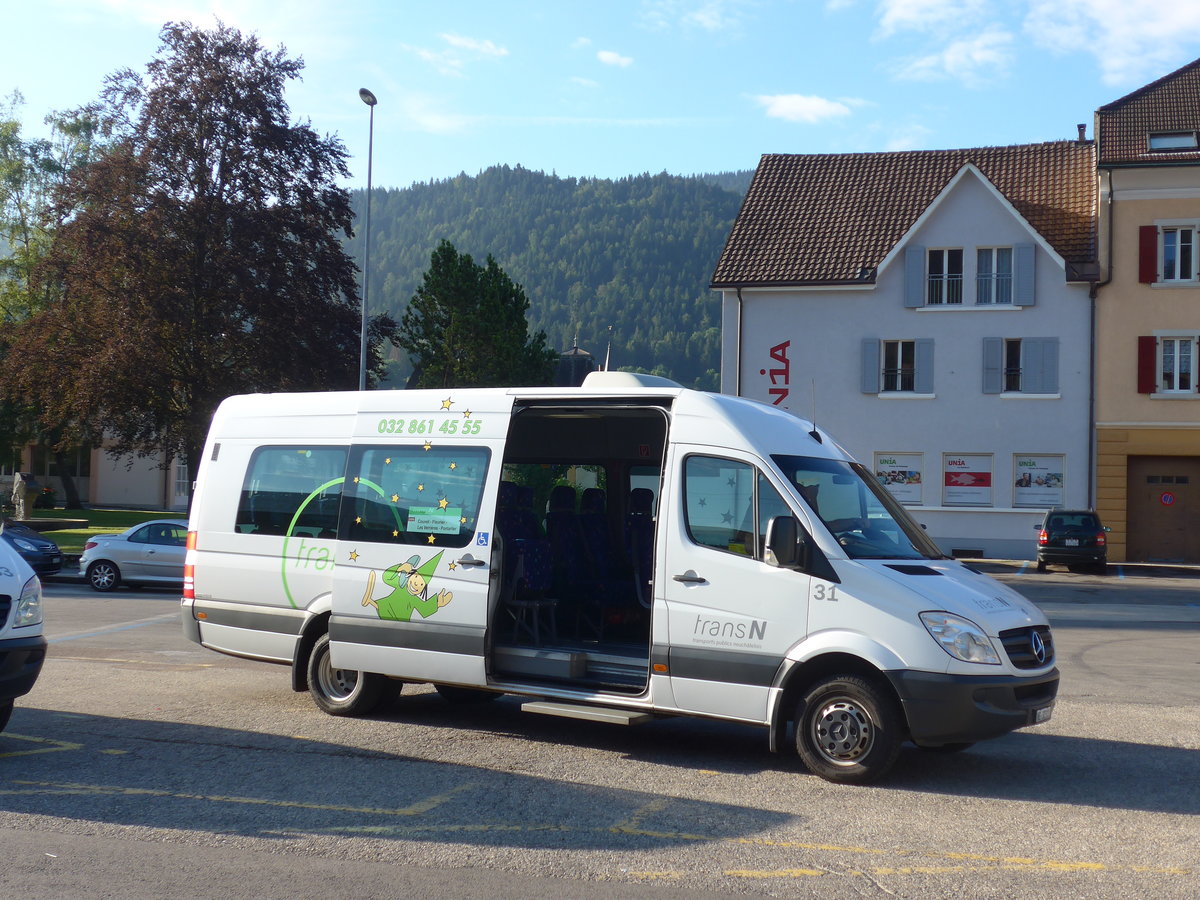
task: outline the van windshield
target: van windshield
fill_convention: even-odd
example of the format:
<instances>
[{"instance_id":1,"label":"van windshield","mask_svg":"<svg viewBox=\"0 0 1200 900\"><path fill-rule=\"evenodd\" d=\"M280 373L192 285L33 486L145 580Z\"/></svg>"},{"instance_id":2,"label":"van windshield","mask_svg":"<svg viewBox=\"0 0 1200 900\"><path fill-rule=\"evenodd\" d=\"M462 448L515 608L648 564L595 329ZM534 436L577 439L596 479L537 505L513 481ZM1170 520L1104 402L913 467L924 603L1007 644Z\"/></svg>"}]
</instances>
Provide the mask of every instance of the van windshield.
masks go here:
<instances>
[{"instance_id":1,"label":"van windshield","mask_svg":"<svg viewBox=\"0 0 1200 900\"><path fill-rule=\"evenodd\" d=\"M773 454L772 459L786 478L791 481L812 511L824 524L850 557L862 559L941 559L945 555L869 471L859 464L830 459Z\"/></svg>"}]
</instances>

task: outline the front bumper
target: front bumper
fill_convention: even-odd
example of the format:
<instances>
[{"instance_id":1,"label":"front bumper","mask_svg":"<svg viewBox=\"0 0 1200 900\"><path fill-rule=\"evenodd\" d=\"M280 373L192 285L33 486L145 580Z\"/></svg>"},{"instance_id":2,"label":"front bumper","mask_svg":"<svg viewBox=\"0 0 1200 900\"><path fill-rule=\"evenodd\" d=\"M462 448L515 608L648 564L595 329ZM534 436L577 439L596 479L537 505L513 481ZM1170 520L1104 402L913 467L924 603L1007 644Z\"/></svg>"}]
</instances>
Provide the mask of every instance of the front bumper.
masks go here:
<instances>
[{"instance_id":1,"label":"front bumper","mask_svg":"<svg viewBox=\"0 0 1200 900\"><path fill-rule=\"evenodd\" d=\"M1056 668L1040 676L964 676L912 671L894 671L886 673L902 702L909 728L910 737L916 744L934 746L952 743L966 743L1001 736L1013 730L1044 721L1056 698L1059 682L1059 673Z\"/></svg>"},{"instance_id":2,"label":"front bumper","mask_svg":"<svg viewBox=\"0 0 1200 900\"><path fill-rule=\"evenodd\" d=\"M47 642L44 636L37 635L25 638L15 638L0 641L0 702L10 700L28 693L33 687L40 672L46 655Z\"/></svg>"}]
</instances>

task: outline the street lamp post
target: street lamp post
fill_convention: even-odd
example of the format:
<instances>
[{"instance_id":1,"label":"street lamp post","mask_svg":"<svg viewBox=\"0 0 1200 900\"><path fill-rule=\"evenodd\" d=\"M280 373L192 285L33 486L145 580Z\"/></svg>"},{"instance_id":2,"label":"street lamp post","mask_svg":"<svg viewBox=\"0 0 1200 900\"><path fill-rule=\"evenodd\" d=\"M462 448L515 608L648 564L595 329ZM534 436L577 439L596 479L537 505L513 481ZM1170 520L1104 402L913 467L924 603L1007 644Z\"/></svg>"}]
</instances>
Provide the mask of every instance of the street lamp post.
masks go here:
<instances>
[{"instance_id":1,"label":"street lamp post","mask_svg":"<svg viewBox=\"0 0 1200 900\"><path fill-rule=\"evenodd\" d=\"M368 355L368 310L370 263L371 192L372 184L373 126L374 108L378 100L371 91L362 87L359 91L360 98L370 109L366 204L365 247L363 277L362 316L360 342L360 360L358 389L363 392L366 388L367 361Z\"/></svg>"}]
</instances>

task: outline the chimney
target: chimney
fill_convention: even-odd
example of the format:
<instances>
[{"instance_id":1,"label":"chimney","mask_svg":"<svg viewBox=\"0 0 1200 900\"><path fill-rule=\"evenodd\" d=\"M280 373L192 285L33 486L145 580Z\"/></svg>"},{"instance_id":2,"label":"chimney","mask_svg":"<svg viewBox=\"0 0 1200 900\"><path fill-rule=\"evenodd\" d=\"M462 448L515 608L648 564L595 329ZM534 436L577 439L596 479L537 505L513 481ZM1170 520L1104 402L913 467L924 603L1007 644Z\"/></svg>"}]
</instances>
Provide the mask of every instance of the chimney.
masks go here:
<instances>
[{"instance_id":1,"label":"chimney","mask_svg":"<svg viewBox=\"0 0 1200 900\"><path fill-rule=\"evenodd\" d=\"M1077 124L1078 136L1078 140L1081 144L1086 141L1086 124L1084 123Z\"/></svg>"}]
</instances>

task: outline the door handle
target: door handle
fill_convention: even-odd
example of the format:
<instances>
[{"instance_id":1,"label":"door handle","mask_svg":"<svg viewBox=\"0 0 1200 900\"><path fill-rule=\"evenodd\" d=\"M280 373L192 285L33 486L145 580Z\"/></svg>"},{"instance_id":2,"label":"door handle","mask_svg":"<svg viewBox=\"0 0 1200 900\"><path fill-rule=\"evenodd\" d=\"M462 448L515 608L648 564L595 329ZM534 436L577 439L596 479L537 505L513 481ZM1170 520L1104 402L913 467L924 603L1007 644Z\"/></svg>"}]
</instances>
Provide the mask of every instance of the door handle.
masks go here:
<instances>
[{"instance_id":1,"label":"door handle","mask_svg":"<svg viewBox=\"0 0 1200 900\"><path fill-rule=\"evenodd\" d=\"M471 567L486 567L487 563L483 560L477 559L469 555L468 555L456 561L460 565Z\"/></svg>"},{"instance_id":2,"label":"door handle","mask_svg":"<svg viewBox=\"0 0 1200 900\"><path fill-rule=\"evenodd\" d=\"M690 571L683 574L673 576L674 581L686 584L707 584L708 580Z\"/></svg>"}]
</instances>

